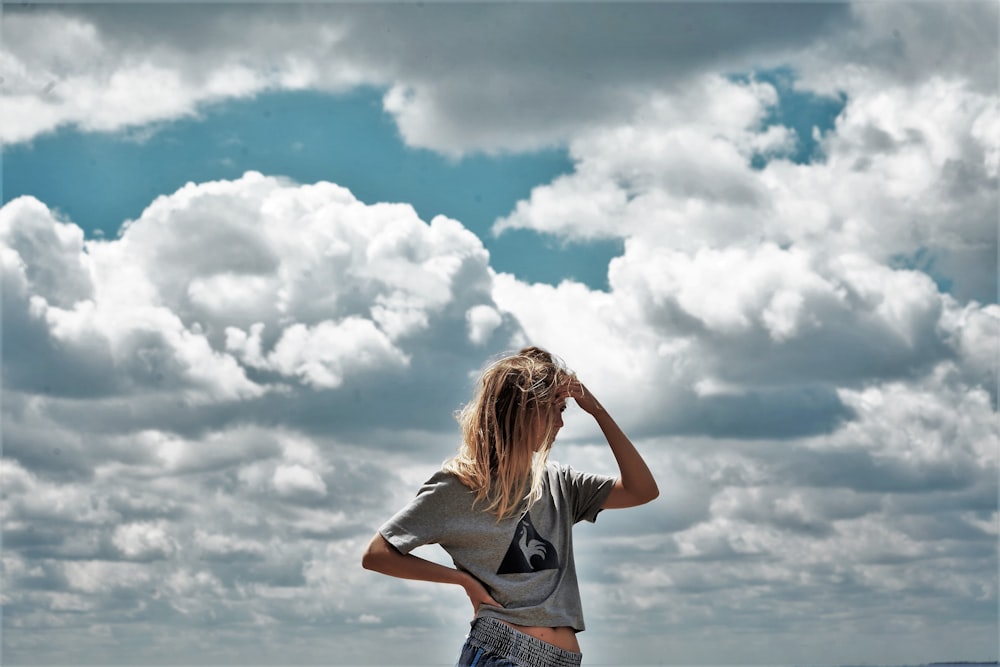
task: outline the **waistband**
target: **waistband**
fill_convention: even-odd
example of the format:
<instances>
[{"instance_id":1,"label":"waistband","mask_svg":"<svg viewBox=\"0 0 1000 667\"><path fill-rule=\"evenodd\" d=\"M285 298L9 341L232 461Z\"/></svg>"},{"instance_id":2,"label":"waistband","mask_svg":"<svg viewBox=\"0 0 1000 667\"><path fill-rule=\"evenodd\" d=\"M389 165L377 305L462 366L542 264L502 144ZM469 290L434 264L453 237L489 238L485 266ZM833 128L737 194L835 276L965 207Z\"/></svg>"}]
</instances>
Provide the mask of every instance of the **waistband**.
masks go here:
<instances>
[{"instance_id":1,"label":"waistband","mask_svg":"<svg viewBox=\"0 0 1000 667\"><path fill-rule=\"evenodd\" d=\"M477 645L481 648L487 649L524 667L580 667L582 660L582 654L565 650L526 634L494 618L482 617L475 620L469 635L469 642Z\"/></svg>"}]
</instances>

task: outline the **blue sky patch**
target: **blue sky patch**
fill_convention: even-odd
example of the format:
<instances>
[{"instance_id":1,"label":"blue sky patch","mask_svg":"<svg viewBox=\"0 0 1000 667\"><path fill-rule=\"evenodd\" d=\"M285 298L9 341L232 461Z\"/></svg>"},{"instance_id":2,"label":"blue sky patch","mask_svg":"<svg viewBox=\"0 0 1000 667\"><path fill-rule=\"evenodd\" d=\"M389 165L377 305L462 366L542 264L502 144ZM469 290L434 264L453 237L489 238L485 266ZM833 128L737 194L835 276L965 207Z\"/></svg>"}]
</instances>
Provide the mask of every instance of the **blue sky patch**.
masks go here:
<instances>
[{"instance_id":1,"label":"blue sky patch","mask_svg":"<svg viewBox=\"0 0 1000 667\"><path fill-rule=\"evenodd\" d=\"M87 133L69 128L5 149L3 201L30 193L81 226L89 237L115 237L124 221L136 218L156 196L173 192L186 183L237 178L248 170L288 177L302 184L325 180L347 187L356 197L369 204L381 201L410 203L426 222L439 213L460 221L483 240L495 270L512 273L522 280L553 284L570 277L598 289L607 289L607 263L624 250L620 241L567 244L561 240L529 230L511 230L494 239L489 229L497 218L508 214L519 200L529 196L531 189L573 169L567 151L561 149L500 156L473 155L454 161L431 151L404 146L392 118L381 109L382 92L369 87L338 95L315 92L279 92L207 106L196 116L161 125L151 132Z\"/></svg>"},{"instance_id":2,"label":"blue sky patch","mask_svg":"<svg viewBox=\"0 0 1000 667\"><path fill-rule=\"evenodd\" d=\"M816 129L821 137L834 128L836 120L846 105L847 97L842 94L835 98L828 97L797 89L795 83L797 76L789 66L756 71L751 74L733 75L730 80L744 83L752 79L772 84L778 93L778 103L770 109L763 122L763 129L777 125L784 126L794 130L796 137L795 150L786 157L796 164L806 164L822 159L819 143L813 134ZM769 157L759 154L752 158L751 165L757 169L763 168Z\"/></svg>"}]
</instances>

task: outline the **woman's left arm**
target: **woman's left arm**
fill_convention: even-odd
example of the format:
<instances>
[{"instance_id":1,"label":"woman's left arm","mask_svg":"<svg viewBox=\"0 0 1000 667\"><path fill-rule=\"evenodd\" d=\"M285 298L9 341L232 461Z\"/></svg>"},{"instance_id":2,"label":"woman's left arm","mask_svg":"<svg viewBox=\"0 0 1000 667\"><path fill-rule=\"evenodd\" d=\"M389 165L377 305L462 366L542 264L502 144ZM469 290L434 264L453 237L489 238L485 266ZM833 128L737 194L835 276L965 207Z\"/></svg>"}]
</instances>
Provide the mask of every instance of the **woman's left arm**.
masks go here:
<instances>
[{"instance_id":1,"label":"woman's left arm","mask_svg":"<svg viewBox=\"0 0 1000 667\"><path fill-rule=\"evenodd\" d=\"M574 398L582 409L594 417L606 438L618 465L620 474L611 492L601 508L614 509L632 507L648 503L658 497L659 493L657 483L644 460L630 440L600 403L581 382L573 379L568 388L568 395Z\"/></svg>"}]
</instances>

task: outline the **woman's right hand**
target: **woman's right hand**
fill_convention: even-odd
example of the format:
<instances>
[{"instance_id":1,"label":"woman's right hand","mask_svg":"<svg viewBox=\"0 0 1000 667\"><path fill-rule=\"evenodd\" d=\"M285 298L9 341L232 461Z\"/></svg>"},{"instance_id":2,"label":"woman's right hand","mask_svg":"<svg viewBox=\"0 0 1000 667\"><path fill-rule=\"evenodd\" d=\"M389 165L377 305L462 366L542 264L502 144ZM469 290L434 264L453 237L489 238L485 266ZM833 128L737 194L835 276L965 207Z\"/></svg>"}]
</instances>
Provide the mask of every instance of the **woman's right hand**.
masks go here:
<instances>
[{"instance_id":1,"label":"woman's right hand","mask_svg":"<svg viewBox=\"0 0 1000 667\"><path fill-rule=\"evenodd\" d=\"M483 584L474 577L468 574L468 580L464 587L472 605L474 614L478 612L480 605L487 605L502 608L504 607L491 596Z\"/></svg>"},{"instance_id":2,"label":"woman's right hand","mask_svg":"<svg viewBox=\"0 0 1000 667\"><path fill-rule=\"evenodd\" d=\"M475 614L479 608L483 604L504 608L491 595L481 582L466 571L450 567L409 554L402 554L380 534L376 533L362 558L362 566L367 569L406 579L461 585L468 595Z\"/></svg>"}]
</instances>

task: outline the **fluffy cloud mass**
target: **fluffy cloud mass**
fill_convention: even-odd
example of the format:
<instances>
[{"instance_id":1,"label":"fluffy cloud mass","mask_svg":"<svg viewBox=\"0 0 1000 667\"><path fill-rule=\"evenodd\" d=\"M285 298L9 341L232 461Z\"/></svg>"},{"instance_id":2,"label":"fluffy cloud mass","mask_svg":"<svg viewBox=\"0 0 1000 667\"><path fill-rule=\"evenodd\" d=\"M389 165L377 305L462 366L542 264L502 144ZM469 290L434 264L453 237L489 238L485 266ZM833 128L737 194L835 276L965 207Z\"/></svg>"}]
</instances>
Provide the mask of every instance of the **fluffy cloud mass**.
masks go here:
<instances>
[{"instance_id":1,"label":"fluffy cloud mass","mask_svg":"<svg viewBox=\"0 0 1000 667\"><path fill-rule=\"evenodd\" d=\"M320 390L372 383L402 382L398 376L417 368L431 372L408 351L414 340L459 357L505 327L493 308L488 257L479 239L455 221L440 217L424 224L407 204L362 204L344 189L330 183L302 186L252 172L237 181L191 184L152 203L138 220L128 222L118 240L85 242L81 230L29 196L4 206L0 226L4 242L5 316L9 344L37 350L38 354L7 359L9 390L59 397L102 396L110 406L123 397L144 402L152 414L180 397L194 410L212 411L235 402L284 400L303 387ZM472 342L465 332L467 320L476 323Z\"/></svg>"},{"instance_id":2,"label":"fluffy cloud mass","mask_svg":"<svg viewBox=\"0 0 1000 667\"><path fill-rule=\"evenodd\" d=\"M62 628L65 609L92 614L94 626L73 635L98 661L115 659L101 652L109 630L124 621L154 625L170 617L199 625L211 617L224 624L259 613L240 609L240 598L286 600L278 617L344 614L345 594L303 603L281 594L307 584L303 564L324 560L314 549L337 548L354 563L361 538L371 533L395 474L368 461L373 451L382 450L388 463L402 448L433 439L423 431L441 431L466 389L465 375L482 361L485 346L506 342L517 329L510 316L499 314L491 297L492 276L481 241L455 221L440 217L425 224L408 205L366 204L329 182L305 186L251 172L235 181L192 184L156 200L113 241L85 240L81 230L29 196L10 202L0 210L4 299L5 566L10 587L5 602L12 628ZM103 595L119 595L123 586L137 605L118 608ZM448 436L437 439L440 458L455 446ZM50 575L60 582L39 588L31 582ZM27 641L16 652L28 659L36 647ZM315 588L328 596L339 581Z\"/></svg>"},{"instance_id":3,"label":"fluffy cloud mass","mask_svg":"<svg viewBox=\"0 0 1000 667\"><path fill-rule=\"evenodd\" d=\"M272 90L320 89L338 91L362 84L386 87L385 109L395 117L407 142L456 154L471 149L498 151L529 148L566 139L573 130L621 113L621 99L640 97L650 84L672 85L729 57L729 67L806 43L824 28L847 20L846 5L711 6L586 4L572 9L543 4L512 7L473 4L263 5L248 13L243 6L197 5L180 10L164 5L12 10L5 15L4 35L7 45L0 63L5 100L1 139L20 142L67 124L90 130L114 130L196 113L200 104ZM765 31L745 31L748 20L762 20Z\"/></svg>"},{"instance_id":4,"label":"fluffy cloud mass","mask_svg":"<svg viewBox=\"0 0 1000 667\"><path fill-rule=\"evenodd\" d=\"M623 244L602 291L574 281L534 285L495 270L481 240L460 221L441 216L423 221L407 203L364 202L335 182L302 183L252 170L236 179L191 183L157 197L113 239L94 238L45 201L24 195L0 208L3 313L4 652L16 663L381 664L420 655L428 665L453 661L469 619L462 591L378 577L359 569L359 555L373 532L453 450L458 435L450 414L468 397L473 374L491 355L531 342L557 352L601 398L646 456L662 488L661 500L639 509L608 513L578 531L577 558L589 626L580 641L594 664L707 663L910 663L955 659L996 660L999 310L996 297L1000 123L996 85L995 3L841 4L374 5L246 8L148 5L17 9L4 16L2 139L16 144L53 131L141 132L199 111L206 103L271 90L377 87L403 141L451 155L565 144L573 169L537 187L492 226L497 236L525 230L569 244L609 238ZM570 409L554 457L582 469L614 473L614 461L591 421ZM780 121L792 94L837 101L836 119L810 131ZM781 86L765 73L795 66L794 85Z\"/></svg>"}]
</instances>

